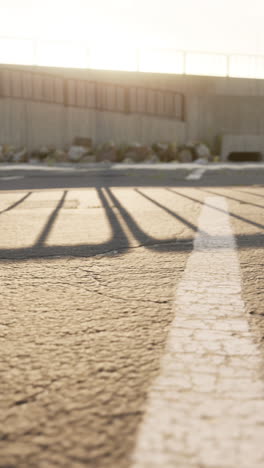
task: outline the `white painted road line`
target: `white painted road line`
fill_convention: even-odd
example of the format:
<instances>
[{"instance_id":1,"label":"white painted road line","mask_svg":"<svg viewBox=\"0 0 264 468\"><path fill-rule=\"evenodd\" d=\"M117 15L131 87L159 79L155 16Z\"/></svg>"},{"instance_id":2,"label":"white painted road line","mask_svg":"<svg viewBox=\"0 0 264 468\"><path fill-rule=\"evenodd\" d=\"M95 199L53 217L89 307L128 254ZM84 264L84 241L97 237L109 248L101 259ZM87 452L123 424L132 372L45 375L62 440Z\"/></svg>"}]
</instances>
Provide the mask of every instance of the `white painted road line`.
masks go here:
<instances>
[{"instance_id":1,"label":"white painted road line","mask_svg":"<svg viewBox=\"0 0 264 468\"><path fill-rule=\"evenodd\" d=\"M196 180L200 179L205 172L206 172L206 168L199 168L195 170L184 179L187 180Z\"/></svg>"},{"instance_id":2,"label":"white painted road line","mask_svg":"<svg viewBox=\"0 0 264 468\"><path fill-rule=\"evenodd\" d=\"M4 177L0 177L0 181L3 180L15 180L22 179L25 177L23 176L8 176Z\"/></svg>"},{"instance_id":3,"label":"white painted road line","mask_svg":"<svg viewBox=\"0 0 264 468\"><path fill-rule=\"evenodd\" d=\"M259 376L260 355L256 345L251 338L245 313L244 303L241 297L241 286L240 269L235 240L230 224L226 201L221 197L207 197L203 207L199 223L199 231L194 242L194 249L187 262L185 271L176 293L175 308L175 317L169 334L164 356L161 362L160 374L154 381L150 392L144 417L140 428L131 466L135 468L223 468L264 468L264 388ZM206 205L207 202L227 212L219 212Z\"/></svg>"}]
</instances>

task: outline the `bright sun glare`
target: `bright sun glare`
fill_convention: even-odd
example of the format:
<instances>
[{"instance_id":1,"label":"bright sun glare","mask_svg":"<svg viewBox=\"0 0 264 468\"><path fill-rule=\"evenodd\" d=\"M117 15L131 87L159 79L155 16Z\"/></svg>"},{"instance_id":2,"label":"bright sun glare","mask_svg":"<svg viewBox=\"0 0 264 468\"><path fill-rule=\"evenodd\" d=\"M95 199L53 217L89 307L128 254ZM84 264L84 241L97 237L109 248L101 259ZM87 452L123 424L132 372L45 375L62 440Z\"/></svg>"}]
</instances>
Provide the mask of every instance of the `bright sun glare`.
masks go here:
<instances>
[{"instance_id":1,"label":"bright sun glare","mask_svg":"<svg viewBox=\"0 0 264 468\"><path fill-rule=\"evenodd\" d=\"M223 76L239 76L264 78L264 35L262 26L264 9L261 0L242 1L238 0L184 0L136 0L59 0L0 0L1 29L0 34L0 63L68 67L125 70L151 72L201 74Z\"/></svg>"}]
</instances>

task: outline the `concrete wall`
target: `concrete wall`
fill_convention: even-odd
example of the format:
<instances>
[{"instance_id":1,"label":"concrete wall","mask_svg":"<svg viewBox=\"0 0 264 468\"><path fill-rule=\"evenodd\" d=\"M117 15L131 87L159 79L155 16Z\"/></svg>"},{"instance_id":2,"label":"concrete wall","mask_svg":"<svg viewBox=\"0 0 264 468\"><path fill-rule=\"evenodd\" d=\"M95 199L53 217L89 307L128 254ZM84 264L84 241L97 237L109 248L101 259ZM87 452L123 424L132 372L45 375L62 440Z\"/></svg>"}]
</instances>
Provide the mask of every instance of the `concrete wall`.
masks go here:
<instances>
[{"instance_id":1,"label":"concrete wall","mask_svg":"<svg viewBox=\"0 0 264 468\"><path fill-rule=\"evenodd\" d=\"M95 142L114 140L118 142L127 141L136 141L149 143L160 140L165 141L176 141L180 143L190 140L201 140L206 142L216 149L216 135L230 134L243 135L264 135L264 80L233 78L154 74L149 73L84 70L75 70L33 67L21 67L17 66L12 68L51 74L66 78L86 79L92 81L121 84L127 86L140 86L183 93L185 97L185 105L184 122L165 118L152 117L138 114L126 114L79 109L49 104L28 102L5 98L0 99L0 142L10 142L16 144L26 144L30 147L52 143L61 146L72 141L75 136L85 136L92 137Z\"/></svg>"},{"instance_id":2,"label":"concrete wall","mask_svg":"<svg viewBox=\"0 0 264 468\"><path fill-rule=\"evenodd\" d=\"M64 110L62 106L49 104L48 105L17 99L0 99L0 143L7 143L18 146L25 145L30 148L44 144L54 144L61 146L65 139L64 127L63 123L65 118L64 115Z\"/></svg>"},{"instance_id":3,"label":"concrete wall","mask_svg":"<svg viewBox=\"0 0 264 468\"><path fill-rule=\"evenodd\" d=\"M185 141L186 123L177 120L133 114L128 115L111 112L91 111L73 108L69 108L66 112L67 130L66 137L69 142L77 135L87 135L92 137L97 142L113 140L117 142L123 142L136 141L144 143L152 143L159 140L174 141L181 143Z\"/></svg>"},{"instance_id":4,"label":"concrete wall","mask_svg":"<svg viewBox=\"0 0 264 468\"><path fill-rule=\"evenodd\" d=\"M214 77L185 75L163 74L154 73L132 72L108 71L80 69L64 69L45 67L39 67L31 66L27 67L17 66L7 66L11 69L32 71L56 75L61 77L81 79L102 82L114 83L131 86L135 85L140 86L181 92L188 96L192 95L199 96L213 95L252 96L264 96L264 80L258 79L231 78L227 77ZM0 64L0 70L6 67Z\"/></svg>"},{"instance_id":5,"label":"concrete wall","mask_svg":"<svg viewBox=\"0 0 264 468\"><path fill-rule=\"evenodd\" d=\"M175 141L180 144L185 141L186 123L174 120L140 115L128 115L117 113L67 107L60 105L33 102L17 99L1 98L0 103L0 143L8 143L19 146L24 145L32 149L42 145L54 144L59 148L70 142L77 136L84 136L91 137L95 143L112 140L118 143L135 141L144 143L152 143L156 141Z\"/></svg>"},{"instance_id":6,"label":"concrete wall","mask_svg":"<svg viewBox=\"0 0 264 468\"><path fill-rule=\"evenodd\" d=\"M206 142L216 148L218 135L234 134L239 135L264 135L264 97L260 96L237 96L233 95L229 96L208 95L200 97L193 97L190 99L187 125L187 131L188 139L193 140L201 140Z\"/></svg>"},{"instance_id":7,"label":"concrete wall","mask_svg":"<svg viewBox=\"0 0 264 468\"><path fill-rule=\"evenodd\" d=\"M235 134L224 135L222 139L221 152L221 159L224 161L228 160L229 154L233 152L253 152L260 153L263 162L264 160L264 135L251 135L246 133L243 135L233 135Z\"/></svg>"}]
</instances>

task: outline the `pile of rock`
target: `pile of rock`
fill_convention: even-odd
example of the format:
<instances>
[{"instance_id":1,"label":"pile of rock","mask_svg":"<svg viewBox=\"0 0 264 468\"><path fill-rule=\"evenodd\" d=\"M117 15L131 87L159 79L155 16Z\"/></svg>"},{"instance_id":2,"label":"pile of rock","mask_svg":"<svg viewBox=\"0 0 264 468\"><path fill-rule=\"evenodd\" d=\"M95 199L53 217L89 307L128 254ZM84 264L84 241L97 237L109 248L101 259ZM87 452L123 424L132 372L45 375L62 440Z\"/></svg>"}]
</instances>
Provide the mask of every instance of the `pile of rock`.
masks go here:
<instances>
[{"instance_id":1,"label":"pile of rock","mask_svg":"<svg viewBox=\"0 0 264 468\"><path fill-rule=\"evenodd\" d=\"M105 143L97 145L94 152L95 153L96 161L99 162L116 162L117 160L117 148L116 144L112 141L110 141Z\"/></svg>"},{"instance_id":2,"label":"pile of rock","mask_svg":"<svg viewBox=\"0 0 264 468\"><path fill-rule=\"evenodd\" d=\"M95 149L94 152L96 156L96 161L99 162L111 162L109 163L117 162L132 163L138 163L159 160L150 146L142 144L137 142L127 143L123 143L118 145L112 141L103 144L99 144Z\"/></svg>"},{"instance_id":3,"label":"pile of rock","mask_svg":"<svg viewBox=\"0 0 264 468\"><path fill-rule=\"evenodd\" d=\"M4 144L6 145L0 145L0 162L15 162L13 163L27 162L28 160L28 151L26 147L20 147L16 148L15 146L8 145Z\"/></svg>"},{"instance_id":4,"label":"pile of rock","mask_svg":"<svg viewBox=\"0 0 264 468\"><path fill-rule=\"evenodd\" d=\"M197 163L204 164L208 163L212 158L211 152L209 148L205 143L199 142L190 142L184 145L183 145L179 148L178 155L178 160L183 163L188 163L193 162Z\"/></svg>"},{"instance_id":5,"label":"pile of rock","mask_svg":"<svg viewBox=\"0 0 264 468\"><path fill-rule=\"evenodd\" d=\"M56 149L56 147L52 145L48 146L43 145L38 148L35 149L29 153L29 162L34 163L39 162L43 162L50 165L54 164L58 162L63 162L67 161L67 153L63 150Z\"/></svg>"},{"instance_id":6,"label":"pile of rock","mask_svg":"<svg viewBox=\"0 0 264 468\"><path fill-rule=\"evenodd\" d=\"M154 152L152 150L150 146L141 144L142 143L134 142L127 145L123 154L123 159L124 163L138 163L147 162L154 156Z\"/></svg>"},{"instance_id":7,"label":"pile of rock","mask_svg":"<svg viewBox=\"0 0 264 468\"><path fill-rule=\"evenodd\" d=\"M170 142L172 143L154 143L152 146L154 153L158 156L160 161L165 162L177 161L178 159L178 152L177 145L178 144Z\"/></svg>"},{"instance_id":8,"label":"pile of rock","mask_svg":"<svg viewBox=\"0 0 264 468\"><path fill-rule=\"evenodd\" d=\"M195 162L198 163L198 162L203 164L209 162L211 159L212 161L212 156L211 152L209 148L206 144L199 142L201 143L197 143L195 147L195 151L197 158Z\"/></svg>"},{"instance_id":9,"label":"pile of rock","mask_svg":"<svg viewBox=\"0 0 264 468\"><path fill-rule=\"evenodd\" d=\"M96 158L94 154L93 153L94 149L93 151L92 139L90 138L76 137L73 142L73 145L68 148L67 151L67 159L71 162L95 162Z\"/></svg>"},{"instance_id":10,"label":"pile of rock","mask_svg":"<svg viewBox=\"0 0 264 468\"><path fill-rule=\"evenodd\" d=\"M76 137L71 145L64 146L64 149L57 149L54 145L43 146L30 151L25 147L15 147L8 145L0 145L0 162L12 162L16 163L29 162L33 163L42 162L51 165L58 163L68 162L75 163L108 163L106 164L121 162L130 164L137 163L141 163L178 162L188 163L194 161L202 164L212 160L210 149L206 144L200 142L190 143L177 147L177 143L157 142L150 146L137 142L117 144L111 141L94 146L91 138Z\"/></svg>"}]
</instances>

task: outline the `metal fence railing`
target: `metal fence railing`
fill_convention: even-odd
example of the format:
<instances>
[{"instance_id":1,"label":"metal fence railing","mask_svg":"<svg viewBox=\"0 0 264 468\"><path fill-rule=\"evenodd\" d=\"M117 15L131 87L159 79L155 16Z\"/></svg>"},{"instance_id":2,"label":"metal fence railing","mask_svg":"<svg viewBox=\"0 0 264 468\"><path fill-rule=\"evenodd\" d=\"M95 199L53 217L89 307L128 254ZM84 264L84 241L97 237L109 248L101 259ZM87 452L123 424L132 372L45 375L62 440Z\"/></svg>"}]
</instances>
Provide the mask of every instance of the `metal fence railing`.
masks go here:
<instances>
[{"instance_id":1,"label":"metal fence railing","mask_svg":"<svg viewBox=\"0 0 264 468\"><path fill-rule=\"evenodd\" d=\"M71 67L93 69L109 69L118 70L123 69L133 71L188 74L256 78L264 78L264 55L228 54L223 53L182 51L171 49L145 49L141 50L131 49L127 50L121 47L108 46L98 49L87 46L83 43L77 43L62 41L50 41L22 38L0 37L0 64L15 64Z\"/></svg>"}]
</instances>

